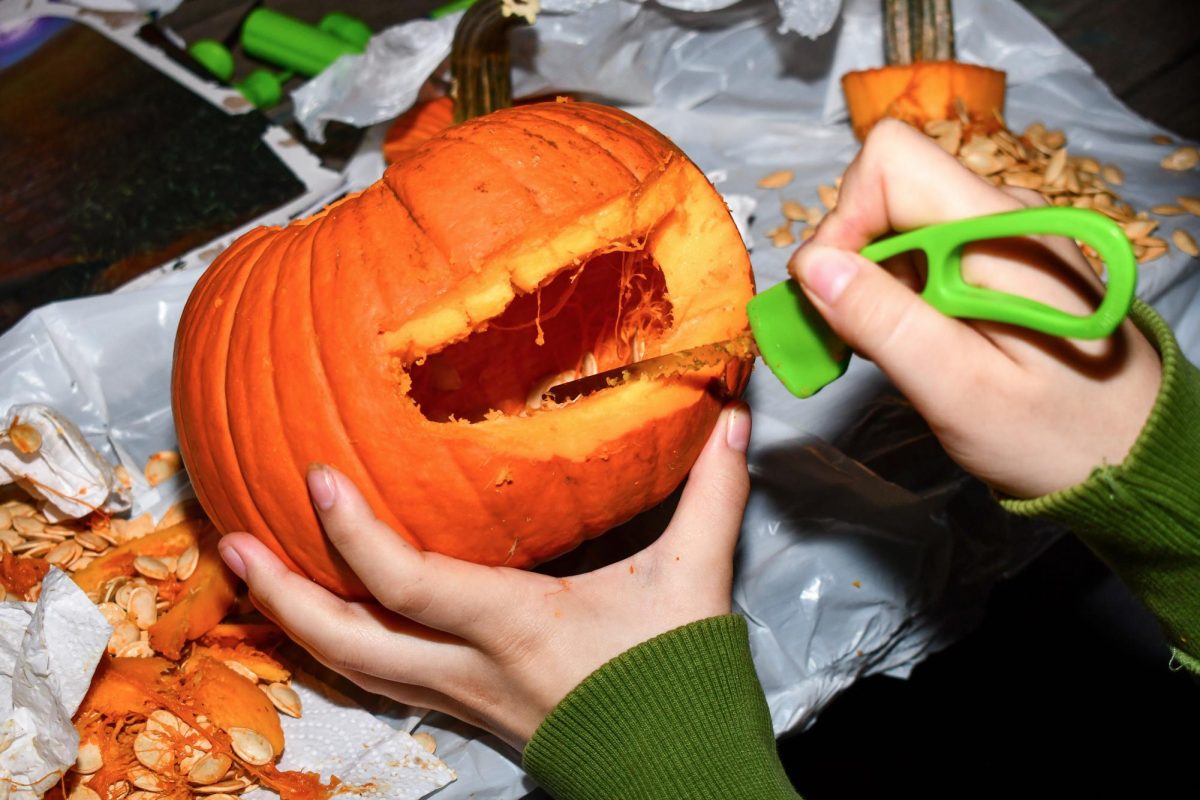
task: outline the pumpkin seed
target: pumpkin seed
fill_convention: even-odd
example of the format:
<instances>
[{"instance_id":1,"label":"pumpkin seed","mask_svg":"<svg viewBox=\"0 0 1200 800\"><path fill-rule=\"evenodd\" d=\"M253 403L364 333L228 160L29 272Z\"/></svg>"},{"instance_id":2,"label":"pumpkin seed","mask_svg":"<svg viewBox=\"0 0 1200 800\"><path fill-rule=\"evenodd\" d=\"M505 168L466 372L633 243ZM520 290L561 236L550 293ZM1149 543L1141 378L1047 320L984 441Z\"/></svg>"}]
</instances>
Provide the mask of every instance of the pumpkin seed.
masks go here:
<instances>
[{"instance_id":1,"label":"pumpkin seed","mask_svg":"<svg viewBox=\"0 0 1200 800\"><path fill-rule=\"evenodd\" d=\"M258 675L252 670L237 660L230 659L224 661L225 666L253 683L258 683Z\"/></svg>"},{"instance_id":2,"label":"pumpkin seed","mask_svg":"<svg viewBox=\"0 0 1200 800\"><path fill-rule=\"evenodd\" d=\"M87 775L98 771L103 765L103 760L100 748L96 742L89 740L81 743L78 750L76 762L72 768L75 772Z\"/></svg>"},{"instance_id":3,"label":"pumpkin seed","mask_svg":"<svg viewBox=\"0 0 1200 800\"><path fill-rule=\"evenodd\" d=\"M1002 180L1006 185L1023 188L1034 189L1041 188L1044 183L1044 179L1039 175L1033 172L1013 172L1004 174Z\"/></svg>"},{"instance_id":4,"label":"pumpkin seed","mask_svg":"<svg viewBox=\"0 0 1200 800\"><path fill-rule=\"evenodd\" d=\"M252 785L252 781L242 777L235 777L230 779L209 785L194 786L191 791L195 794L207 794L211 797L218 797L223 796L212 793L240 792L248 788Z\"/></svg>"},{"instance_id":5,"label":"pumpkin seed","mask_svg":"<svg viewBox=\"0 0 1200 800\"><path fill-rule=\"evenodd\" d=\"M1101 174L1105 181L1114 185L1122 185L1124 181L1124 173L1117 165L1108 164L1103 166Z\"/></svg>"},{"instance_id":6,"label":"pumpkin seed","mask_svg":"<svg viewBox=\"0 0 1200 800\"><path fill-rule=\"evenodd\" d=\"M1169 145L1174 143L1174 141L1170 136L1159 134L1152 137L1151 141L1156 144L1163 145Z\"/></svg>"},{"instance_id":7,"label":"pumpkin seed","mask_svg":"<svg viewBox=\"0 0 1200 800\"><path fill-rule=\"evenodd\" d=\"M231 740L232 747L236 755L246 763L256 766L264 766L272 761L275 754L272 745L263 735L252 729L243 727L230 727L227 732Z\"/></svg>"},{"instance_id":8,"label":"pumpkin seed","mask_svg":"<svg viewBox=\"0 0 1200 800\"><path fill-rule=\"evenodd\" d=\"M133 747L135 758L148 769L161 774L167 772L172 766L174 759L171 737L163 731L149 730L143 730L137 734L134 740Z\"/></svg>"},{"instance_id":9,"label":"pumpkin seed","mask_svg":"<svg viewBox=\"0 0 1200 800\"><path fill-rule=\"evenodd\" d=\"M147 630L158 621L158 612L155 594L147 588L139 587L130 592L128 610L129 619L141 630Z\"/></svg>"},{"instance_id":10,"label":"pumpkin seed","mask_svg":"<svg viewBox=\"0 0 1200 800\"><path fill-rule=\"evenodd\" d=\"M91 532L84 531L75 534L74 539L84 548L93 552L101 552L107 549L109 545L103 538Z\"/></svg>"},{"instance_id":11,"label":"pumpkin seed","mask_svg":"<svg viewBox=\"0 0 1200 800\"><path fill-rule=\"evenodd\" d=\"M1067 165L1067 149L1058 149L1050 159L1046 167L1044 174L1044 182L1051 184L1057 182L1060 177L1065 177L1064 173Z\"/></svg>"},{"instance_id":12,"label":"pumpkin seed","mask_svg":"<svg viewBox=\"0 0 1200 800\"><path fill-rule=\"evenodd\" d=\"M180 580L185 581L194 573L198 564L199 554L198 547L194 544L190 544L178 558L175 568L176 577Z\"/></svg>"},{"instance_id":13,"label":"pumpkin seed","mask_svg":"<svg viewBox=\"0 0 1200 800\"><path fill-rule=\"evenodd\" d=\"M153 650L147 641L139 639L139 640L126 645L118 650L115 654L117 658L149 658L155 655Z\"/></svg>"},{"instance_id":14,"label":"pumpkin seed","mask_svg":"<svg viewBox=\"0 0 1200 800\"><path fill-rule=\"evenodd\" d=\"M785 169L773 172L765 176L758 181L758 187L765 189L779 189L784 187L791 183L794 178L794 171Z\"/></svg>"},{"instance_id":15,"label":"pumpkin seed","mask_svg":"<svg viewBox=\"0 0 1200 800\"><path fill-rule=\"evenodd\" d=\"M107 646L108 651L114 655L130 644L138 642L140 638L137 626L126 618L115 624Z\"/></svg>"},{"instance_id":16,"label":"pumpkin seed","mask_svg":"<svg viewBox=\"0 0 1200 800\"><path fill-rule=\"evenodd\" d=\"M1145 220L1135 220L1122 225L1122 226L1128 238L1135 241L1145 238L1157 228L1159 224L1157 221Z\"/></svg>"},{"instance_id":17,"label":"pumpkin seed","mask_svg":"<svg viewBox=\"0 0 1200 800\"><path fill-rule=\"evenodd\" d=\"M962 162L970 169L974 172L981 175L990 175L1000 171L1003 167L1002 163L996 158L989 154L973 151L962 157Z\"/></svg>"},{"instance_id":18,"label":"pumpkin seed","mask_svg":"<svg viewBox=\"0 0 1200 800\"><path fill-rule=\"evenodd\" d=\"M171 450L156 452L150 456L144 468L145 477L151 486L156 486L182 470L182 461L178 452Z\"/></svg>"},{"instance_id":19,"label":"pumpkin seed","mask_svg":"<svg viewBox=\"0 0 1200 800\"><path fill-rule=\"evenodd\" d=\"M126 795L122 800L163 800L159 793L144 791L146 790L138 790Z\"/></svg>"},{"instance_id":20,"label":"pumpkin seed","mask_svg":"<svg viewBox=\"0 0 1200 800\"><path fill-rule=\"evenodd\" d=\"M88 786L81 783L76 785L68 797L68 800L101 800L100 795Z\"/></svg>"},{"instance_id":21,"label":"pumpkin seed","mask_svg":"<svg viewBox=\"0 0 1200 800\"><path fill-rule=\"evenodd\" d=\"M0 543L2 543L11 549L25 542L25 539L16 532L11 529L0 530Z\"/></svg>"},{"instance_id":22,"label":"pumpkin seed","mask_svg":"<svg viewBox=\"0 0 1200 800\"><path fill-rule=\"evenodd\" d=\"M226 793L208 794L209 800L239 800L239 797ZM193 791L199 791L198 788Z\"/></svg>"},{"instance_id":23,"label":"pumpkin seed","mask_svg":"<svg viewBox=\"0 0 1200 800\"><path fill-rule=\"evenodd\" d=\"M1194 147L1185 146L1177 149L1167 156L1162 159L1161 166L1166 169L1174 171L1187 171L1195 168L1200 161L1200 150Z\"/></svg>"},{"instance_id":24,"label":"pumpkin seed","mask_svg":"<svg viewBox=\"0 0 1200 800\"><path fill-rule=\"evenodd\" d=\"M156 793L163 792L166 786L157 773L143 767L133 767L128 770L126 777L130 783L137 788Z\"/></svg>"},{"instance_id":25,"label":"pumpkin seed","mask_svg":"<svg viewBox=\"0 0 1200 800\"><path fill-rule=\"evenodd\" d=\"M1177 248L1193 257L1200 256L1200 248L1194 238L1185 229L1175 229L1171 235L1171 241L1175 244Z\"/></svg>"},{"instance_id":26,"label":"pumpkin seed","mask_svg":"<svg viewBox=\"0 0 1200 800\"><path fill-rule=\"evenodd\" d=\"M23 555L27 558L38 558L50 552L56 546L54 542L46 541L29 541L13 548L12 549L14 553Z\"/></svg>"},{"instance_id":27,"label":"pumpkin seed","mask_svg":"<svg viewBox=\"0 0 1200 800\"><path fill-rule=\"evenodd\" d=\"M796 240L795 236L792 232L790 224L784 224L766 233L775 248L785 247L794 244Z\"/></svg>"},{"instance_id":28,"label":"pumpkin seed","mask_svg":"<svg viewBox=\"0 0 1200 800\"><path fill-rule=\"evenodd\" d=\"M13 520L12 512L8 508L0 507L0 531L7 531L12 528Z\"/></svg>"},{"instance_id":29,"label":"pumpkin seed","mask_svg":"<svg viewBox=\"0 0 1200 800\"><path fill-rule=\"evenodd\" d=\"M1151 207L1151 211L1156 214L1163 216L1171 216L1180 215L1187 213L1185 208L1174 204L1159 204Z\"/></svg>"},{"instance_id":30,"label":"pumpkin seed","mask_svg":"<svg viewBox=\"0 0 1200 800\"><path fill-rule=\"evenodd\" d=\"M39 431L33 426L27 423L17 423L10 426L8 430L9 439L17 450L22 453L28 455L35 453L42 447L42 437Z\"/></svg>"},{"instance_id":31,"label":"pumpkin seed","mask_svg":"<svg viewBox=\"0 0 1200 800\"><path fill-rule=\"evenodd\" d=\"M84 549L76 542L72 540L62 542L58 544L49 552L45 556L45 560L50 563L65 569L82 555Z\"/></svg>"},{"instance_id":32,"label":"pumpkin seed","mask_svg":"<svg viewBox=\"0 0 1200 800\"><path fill-rule=\"evenodd\" d=\"M97 604L98 609L111 626L115 626L127 619L126 613L121 607L114 603L110 602L102 602Z\"/></svg>"},{"instance_id":33,"label":"pumpkin seed","mask_svg":"<svg viewBox=\"0 0 1200 800\"><path fill-rule=\"evenodd\" d=\"M188 771L188 781L194 784L207 785L216 784L224 778L232 765L232 758L222 753L212 753L202 756Z\"/></svg>"},{"instance_id":34,"label":"pumpkin seed","mask_svg":"<svg viewBox=\"0 0 1200 800\"><path fill-rule=\"evenodd\" d=\"M437 743L435 738L431 734L422 731L412 735L412 737L427 753L434 754L436 751Z\"/></svg>"},{"instance_id":35,"label":"pumpkin seed","mask_svg":"<svg viewBox=\"0 0 1200 800\"><path fill-rule=\"evenodd\" d=\"M837 204L839 194L838 190L831 186L822 184L818 186L818 197L820 201L827 209L831 210L835 208Z\"/></svg>"},{"instance_id":36,"label":"pumpkin seed","mask_svg":"<svg viewBox=\"0 0 1200 800\"><path fill-rule=\"evenodd\" d=\"M31 516L17 516L12 521L12 527L19 533L25 536L40 533L44 530L45 524L40 520Z\"/></svg>"},{"instance_id":37,"label":"pumpkin seed","mask_svg":"<svg viewBox=\"0 0 1200 800\"><path fill-rule=\"evenodd\" d=\"M807 212L803 205L795 201L789 200L784 200L781 207L783 215L786 220L804 222L807 220Z\"/></svg>"},{"instance_id":38,"label":"pumpkin seed","mask_svg":"<svg viewBox=\"0 0 1200 800\"><path fill-rule=\"evenodd\" d=\"M299 696L293 688L283 683L275 682L265 687L264 690L271 702L280 712L295 718L301 718L301 701Z\"/></svg>"},{"instance_id":39,"label":"pumpkin seed","mask_svg":"<svg viewBox=\"0 0 1200 800\"><path fill-rule=\"evenodd\" d=\"M161 560L152 556L141 555L135 558L133 564L135 570L140 574L155 580L166 580L171 574L165 563Z\"/></svg>"},{"instance_id":40,"label":"pumpkin seed","mask_svg":"<svg viewBox=\"0 0 1200 800\"><path fill-rule=\"evenodd\" d=\"M1181 208L1194 216L1200 216L1200 197L1190 196L1178 196L1177 201Z\"/></svg>"},{"instance_id":41,"label":"pumpkin seed","mask_svg":"<svg viewBox=\"0 0 1200 800\"><path fill-rule=\"evenodd\" d=\"M1056 150L1063 147L1066 142L1065 134L1060 130L1052 130L1047 132L1043 138L1044 144L1052 150Z\"/></svg>"}]
</instances>

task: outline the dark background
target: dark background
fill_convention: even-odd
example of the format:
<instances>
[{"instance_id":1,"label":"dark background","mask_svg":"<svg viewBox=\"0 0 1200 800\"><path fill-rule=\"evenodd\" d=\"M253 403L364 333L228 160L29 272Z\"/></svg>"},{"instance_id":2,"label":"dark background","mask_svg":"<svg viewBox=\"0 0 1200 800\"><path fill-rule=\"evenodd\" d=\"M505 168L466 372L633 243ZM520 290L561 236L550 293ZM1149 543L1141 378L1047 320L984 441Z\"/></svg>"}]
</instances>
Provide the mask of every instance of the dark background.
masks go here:
<instances>
[{"instance_id":1,"label":"dark background","mask_svg":"<svg viewBox=\"0 0 1200 800\"><path fill-rule=\"evenodd\" d=\"M909 680L874 677L858 683L830 706L811 730L785 739L779 746L796 787L809 799L889 796L952 797L1014 795L1034 797L1112 797L1135 785L1134 797L1196 796L1195 763L1200 692L1186 673L1169 670L1168 652L1153 620L1094 557L1074 539L1064 538L1017 576L996 588L981 625L964 639L918 666ZM1200 5L1196 0L1022 0L1134 110L1187 139L1200 139ZM312 22L331 9L360 17L374 29L425 13L440 2L273 0L266 5ZM254 4L229 0L190 0L164 21L188 42L203 37L226 39ZM240 76L256 66L235 50ZM287 105L270 112L272 119L286 123Z\"/></svg>"}]
</instances>

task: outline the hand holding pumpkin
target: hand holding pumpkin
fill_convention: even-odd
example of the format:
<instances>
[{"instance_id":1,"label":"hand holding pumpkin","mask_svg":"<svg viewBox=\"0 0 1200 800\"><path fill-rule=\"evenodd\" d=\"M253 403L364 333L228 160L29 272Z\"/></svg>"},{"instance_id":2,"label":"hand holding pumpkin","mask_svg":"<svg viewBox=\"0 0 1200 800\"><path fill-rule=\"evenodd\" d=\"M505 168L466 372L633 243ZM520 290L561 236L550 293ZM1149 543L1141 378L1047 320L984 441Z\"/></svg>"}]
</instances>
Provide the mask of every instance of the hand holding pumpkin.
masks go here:
<instances>
[{"instance_id":1,"label":"hand holding pumpkin","mask_svg":"<svg viewBox=\"0 0 1200 800\"><path fill-rule=\"evenodd\" d=\"M790 268L834 330L858 352L874 360L925 417L949 454L963 467L1001 491L1020 497L1037 496L1077 484L1099 465L1120 463L1129 452L1152 408L1161 378L1161 364L1151 345L1128 319L1108 340L1088 342L1058 340L995 323L969 322L945 317L921 300L910 287L918 278L912 261L889 264L892 273L856 255L865 244L892 230L902 231L954 219L1004 211L1044 202L1035 193L1022 190L1001 191L970 172L928 138L901 123L886 120L875 127L844 177L837 207L825 218L814 237L794 254ZM1091 313L1101 285L1074 244L1062 239L1046 239L1042 245L1010 241L982 243L966 250L962 264L967 282L1030 297L1076 314Z\"/></svg>"},{"instance_id":2,"label":"hand holding pumpkin","mask_svg":"<svg viewBox=\"0 0 1200 800\"><path fill-rule=\"evenodd\" d=\"M750 424L748 408L738 403L724 409L689 477L674 518L660 538L642 552L593 572L564 579L503 567L486 567L415 549L377 518L349 479L326 467L312 467L308 477L310 492L328 538L380 604L347 602L287 568L266 546L248 534L234 533L223 538L219 549L232 570L246 580L256 604L314 656L364 688L410 704L437 709L487 729L520 748L564 696L598 667L636 644L681 625L730 611L733 552L749 487L745 456Z\"/></svg>"}]
</instances>

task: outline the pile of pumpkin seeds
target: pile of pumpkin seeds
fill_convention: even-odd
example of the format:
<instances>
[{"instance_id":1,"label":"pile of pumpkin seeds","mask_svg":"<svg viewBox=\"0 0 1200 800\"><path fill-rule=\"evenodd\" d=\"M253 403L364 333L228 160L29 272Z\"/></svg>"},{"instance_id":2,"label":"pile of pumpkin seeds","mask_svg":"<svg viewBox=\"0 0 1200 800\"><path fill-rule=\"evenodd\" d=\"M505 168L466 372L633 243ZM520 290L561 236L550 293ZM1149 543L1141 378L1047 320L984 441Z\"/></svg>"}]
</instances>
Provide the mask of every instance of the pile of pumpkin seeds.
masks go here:
<instances>
[{"instance_id":1,"label":"pile of pumpkin seeds","mask_svg":"<svg viewBox=\"0 0 1200 800\"><path fill-rule=\"evenodd\" d=\"M1188 214L1200 216L1200 197L1182 196L1169 203L1157 204L1148 211L1138 211L1120 197L1116 188L1124 183L1124 172L1115 164L1102 164L1087 155L1074 155L1068 151L1066 135L1060 130L1049 130L1040 121L1030 125L1018 136L1000 122L990 126L970 121L964 113L956 119L931 121L924 126L924 132L971 170L996 186L1018 187L1037 191L1052 205L1094 209L1119 223L1129 238L1139 263L1149 262L1167 253L1170 245L1159 230L1162 218ZM781 196L782 223L766 233L775 247L786 247L810 238L825 214L836 206L841 178L832 185L819 185L817 192L819 205L808 206ZM1173 147L1160 161L1163 170L1190 171L1200 166L1200 149L1190 146L1176 146L1168 136L1154 136L1154 144ZM1178 226L1170 234L1169 243L1192 257L1200 256L1200 247L1188 231ZM759 188L782 190L795 178L790 170L779 170L761 178ZM1082 251L1099 274L1104 268L1095 251L1085 244ZM799 234L793 231L793 223L800 223Z\"/></svg>"}]
</instances>

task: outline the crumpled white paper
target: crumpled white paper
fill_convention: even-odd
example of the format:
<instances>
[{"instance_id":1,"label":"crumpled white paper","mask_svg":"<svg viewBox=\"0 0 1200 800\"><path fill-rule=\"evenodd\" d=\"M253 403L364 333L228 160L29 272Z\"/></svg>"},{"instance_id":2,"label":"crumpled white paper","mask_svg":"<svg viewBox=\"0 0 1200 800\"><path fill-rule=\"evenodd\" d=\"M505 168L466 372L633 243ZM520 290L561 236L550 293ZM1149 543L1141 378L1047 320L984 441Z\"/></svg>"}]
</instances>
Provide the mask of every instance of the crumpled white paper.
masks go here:
<instances>
[{"instance_id":1,"label":"crumpled white paper","mask_svg":"<svg viewBox=\"0 0 1200 800\"><path fill-rule=\"evenodd\" d=\"M86 594L62 571L53 567L43 582L38 603L0 602L0 791L0 795L11 800L36 800L58 781L63 772L75 762L79 738L71 719L86 693L95 668L113 630Z\"/></svg>"},{"instance_id":2,"label":"crumpled white paper","mask_svg":"<svg viewBox=\"0 0 1200 800\"><path fill-rule=\"evenodd\" d=\"M455 780L455 773L441 759L428 753L408 732L395 729L366 711L355 702L311 675L301 672L293 675L292 686L300 697L303 711L302 718L281 716L286 748L280 762L281 769L319 772L324 780L336 775L346 787L346 791L336 794L377 800L417 800ZM266 790L258 790L244 795L249 800L270 800L278 796Z\"/></svg>"},{"instance_id":3,"label":"crumpled white paper","mask_svg":"<svg viewBox=\"0 0 1200 800\"><path fill-rule=\"evenodd\" d=\"M41 502L41 510L50 522L80 518L96 510L118 513L128 510L132 506L131 490L123 485L111 464L92 446L74 423L47 405L32 403L13 406L0 422L5 431L15 423L32 426L41 435L41 447L33 453L23 453L8 437L0 438L0 485L15 482Z\"/></svg>"},{"instance_id":4,"label":"crumpled white paper","mask_svg":"<svg viewBox=\"0 0 1200 800\"><path fill-rule=\"evenodd\" d=\"M396 117L413 104L423 83L449 55L455 27L462 14L458 13L432 21L421 19L394 26L372 37L365 54L342 56L328 68L292 93L295 118L312 142L324 142L324 124L333 120L364 127ZM778 28L780 33L793 32L812 39L832 29L843 0L777 0L779 12ZM556 16L579 14L609 0L543 0L539 11L552 26ZM700 13L726 9L739 0L659 0L659 5L678 11ZM609 63L611 69L624 71L630 64L620 60ZM630 41L632 51L641 50L641 43Z\"/></svg>"},{"instance_id":5,"label":"crumpled white paper","mask_svg":"<svg viewBox=\"0 0 1200 800\"><path fill-rule=\"evenodd\" d=\"M292 93L295 117L312 141L323 142L325 123L333 119L364 127L393 117L413 104L424 81L449 54L459 13L435 20L419 19L392 27L372 37L364 54L343 55L326 69Z\"/></svg>"}]
</instances>

